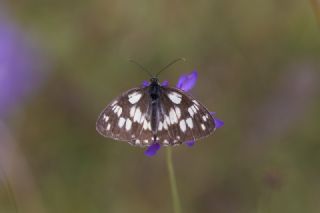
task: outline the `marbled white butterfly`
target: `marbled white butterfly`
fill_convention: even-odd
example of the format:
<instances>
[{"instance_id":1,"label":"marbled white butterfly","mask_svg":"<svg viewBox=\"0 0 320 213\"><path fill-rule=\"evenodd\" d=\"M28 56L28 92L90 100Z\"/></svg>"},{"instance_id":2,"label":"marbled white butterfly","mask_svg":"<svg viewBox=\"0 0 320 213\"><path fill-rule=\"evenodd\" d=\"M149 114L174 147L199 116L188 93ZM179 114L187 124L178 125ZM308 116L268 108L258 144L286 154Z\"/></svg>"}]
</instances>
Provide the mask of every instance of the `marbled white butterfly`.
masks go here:
<instances>
[{"instance_id":1,"label":"marbled white butterfly","mask_svg":"<svg viewBox=\"0 0 320 213\"><path fill-rule=\"evenodd\" d=\"M160 85L157 76L163 69L155 77L151 77L149 85L135 88L125 92L114 100L103 111L100 115L97 121L96 126L97 131L102 135L106 137L121 141L125 141L132 145L143 147L149 146L155 143L158 143L164 146L174 145L178 145L188 141L199 139L209 135L215 130L215 125L213 117L206 108L190 95L179 89L172 87ZM164 67L166 68L177 60Z\"/></svg>"}]
</instances>

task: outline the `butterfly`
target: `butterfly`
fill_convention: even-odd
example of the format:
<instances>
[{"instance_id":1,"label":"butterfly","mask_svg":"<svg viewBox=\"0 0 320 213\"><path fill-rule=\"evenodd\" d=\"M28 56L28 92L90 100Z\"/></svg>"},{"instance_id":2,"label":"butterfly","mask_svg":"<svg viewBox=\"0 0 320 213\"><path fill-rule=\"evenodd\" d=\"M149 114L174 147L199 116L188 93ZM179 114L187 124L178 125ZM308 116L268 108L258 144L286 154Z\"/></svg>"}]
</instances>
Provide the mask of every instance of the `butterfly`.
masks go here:
<instances>
[{"instance_id":1,"label":"butterfly","mask_svg":"<svg viewBox=\"0 0 320 213\"><path fill-rule=\"evenodd\" d=\"M188 141L195 140L205 137L214 132L216 126L213 118L209 111L192 96L177 88L161 85L157 77L152 77L148 85L130 89L115 99L103 110L98 119L96 124L96 128L99 133L105 137L127 142L133 146L147 147L157 143L164 146L172 146L181 144Z\"/></svg>"}]
</instances>

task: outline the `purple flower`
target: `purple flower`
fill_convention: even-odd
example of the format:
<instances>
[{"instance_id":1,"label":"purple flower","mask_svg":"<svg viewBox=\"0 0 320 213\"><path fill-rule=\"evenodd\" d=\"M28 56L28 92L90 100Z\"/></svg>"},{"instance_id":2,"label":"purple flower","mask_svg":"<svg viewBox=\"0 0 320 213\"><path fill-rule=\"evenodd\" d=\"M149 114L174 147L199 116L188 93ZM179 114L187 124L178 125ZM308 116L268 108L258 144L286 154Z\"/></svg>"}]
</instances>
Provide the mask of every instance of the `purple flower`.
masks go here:
<instances>
[{"instance_id":1,"label":"purple flower","mask_svg":"<svg viewBox=\"0 0 320 213\"><path fill-rule=\"evenodd\" d=\"M167 87L169 85L169 81L167 80L166 80L162 82L161 85L162 86Z\"/></svg>"},{"instance_id":2,"label":"purple flower","mask_svg":"<svg viewBox=\"0 0 320 213\"><path fill-rule=\"evenodd\" d=\"M154 143L145 150L144 154L150 157L154 156L160 148L160 144L158 143Z\"/></svg>"},{"instance_id":3,"label":"purple flower","mask_svg":"<svg viewBox=\"0 0 320 213\"><path fill-rule=\"evenodd\" d=\"M146 87L150 85L150 82L149 82L145 80L142 82L142 87ZM168 87L169 82L166 80L162 82L161 85L162 86L166 87L167 85Z\"/></svg>"},{"instance_id":4,"label":"purple flower","mask_svg":"<svg viewBox=\"0 0 320 213\"><path fill-rule=\"evenodd\" d=\"M194 71L190 73L185 75L181 75L179 79L177 85L176 83L176 87L186 92L190 91L195 85L198 77L198 75L197 71Z\"/></svg>"},{"instance_id":5,"label":"purple flower","mask_svg":"<svg viewBox=\"0 0 320 213\"><path fill-rule=\"evenodd\" d=\"M150 85L150 82L149 82L145 80L142 82L142 87L146 87Z\"/></svg>"},{"instance_id":6,"label":"purple flower","mask_svg":"<svg viewBox=\"0 0 320 213\"><path fill-rule=\"evenodd\" d=\"M38 72L41 67L36 67L34 49L27 40L25 34L18 29L6 16L2 13L0 16L0 117L7 115L12 108L21 103L36 86L40 77ZM3 12L1 9L0 13Z\"/></svg>"},{"instance_id":7,"label":"purple flower","mask_svg":"<svg viewBox=\"0 0 320 213\"><path fill-rule=\"evenodd\" d=\"M184 142L187 146L191 147L195 144L195 140L189 140L191 141Z\"/></svg>"},{"instance_id":8,"label":"purple flower","mask_svg":"<svg viewBox=\"0 0 320 213\"><path fill-rule=\"evenodd\" d=\"M176 88L180 89L186 92L190 91L195 85L198 77L198 75L197 71L194 71L188 74L181 75L179 79L177 85L176 83ZM159 143L157 142L148 147L144 153L149 157L154 156L161 147ZM215 123L216 128L219 128L223 126L224 124L224 122L216 118L213 118L213 122ZM184 142L187 146L192 147L195 143L195 141L194 140ZM149 86L150 84L149 82L145 81L143 83L143 87ZM168 81L164 81L161 85L163 86L167 86L168 85ZM215 116L215 112L211 112L212 118L214 114Z\"/></svg>"},{"instance_id":9,"label":"purple flower","mask_svg":"<svg viewBox=\"0 0 320 213\"><path fill-rule=\"evenodd\" d=\"M217 113L215 112L210 112L210 113L212 116L214 120L215 126L215 128L221 128L224 124L224 122L223 121L219 119L214 117L214 115Z\"/></svg>"}]
</instances>

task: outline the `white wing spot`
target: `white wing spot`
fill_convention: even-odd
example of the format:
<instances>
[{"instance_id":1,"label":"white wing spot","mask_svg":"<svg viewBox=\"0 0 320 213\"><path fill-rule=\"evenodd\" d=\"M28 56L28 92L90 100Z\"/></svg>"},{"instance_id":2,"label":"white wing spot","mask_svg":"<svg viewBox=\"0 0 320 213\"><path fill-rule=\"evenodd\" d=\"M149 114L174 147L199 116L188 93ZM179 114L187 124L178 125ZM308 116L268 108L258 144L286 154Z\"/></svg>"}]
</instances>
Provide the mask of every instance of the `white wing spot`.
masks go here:
<instances>
[{"instance_id":1,"label":"white wing spot","mask_svg":"<svg viewBox=\"0 0 320 213\"><path fill-rule=\"evenodd\" d=\"M177 140L180 140L180 136L176 136Z\"/></svg>"},{"instance_id":2,"label":"white wing spot","mask_svg":"<svg viewBox=\"0 0 320 213\"><path fill-rule=\"evenodd\" d=\"M199 106L200 104L195 100L193 100L193 104L194 103Z\"/></svg>"},{"instance_id":3,"label":"white wing spot","mask_svg":"<svg viewBox=\"0 0 320 213\"><path fill-rule=\"evenodd\" d=\"M191 105L191 109L194 111L195 115L197 113L197 109L194 104L192 107Z\"/></svg>"},{"instance_id":4,"label":"white wing spot","mask_svg":"<svg viewBox=\"0 0 320 213\"><path fill-rule=\"evenodd\" d=\"M186 124L185 120L181 120L179 124L181 131L185 132L186 130Z\"/></svg>"},{"instance_id":5,"label":"white wing spot","mask_svg":"<svg viewBox=\"0 0 320 213\"><path fill-rule=\"evenodd\" d=\"M108 122L109 118L109 116L106 116L104 113L103 118L103 120L106 122Z\"/></svg>"},{"instance_id":6,"label":"white wing spot","mask_svg":"<svg viewBox=\"0 0 320 213\"><path fill-rule=\"evenodd\" d=\"M114 113L118 115L119 118L122 112L122 107L121 107L117 105L116 105L111 109L115 112Z\"/></svg>"},{"instance_id":7,"label":"white wing spot","mask_svg":"<svg viewBox=\"0 0 320 213\"><path fill-rule=\"evenodd\" d=\"M178 120L181 116L181 111L179 107L175 107L175 110Z\"/></svg>"},{"instance_id":8,"label":"white wing spot","mask_svg":"<svg viewBox=\"0 0 320 213\"><path fill-rule=\"evenodd\" d=\"M138 139L136 140L135 141L136 145L140 145L140 143L141 143L139 139Z\"/></svg>"},{"instance_id":9,"label":"white wing spot","mask_svg":"<svg viewBox=\"0 0 320 213\"><path fill-rule=\"evenodd\" d=\"M193 127L193 123L192 118L187 118L186 121L187 124L190 129L194 128Z\"/></svg>"},{"instance_id":10,"label":"white wing spot","mask_svg":"<svg viewBox=\"0 0 320 213\"><path fill-rule=\"evenodd\" d=\"M120 116L122 113L122 108L120 106L119 109L117 112L118 117L120 117Z\"/></svg>"},{"instance_id":11,"label":"white wing spot","mask_svg":"<svg viewBox=\"0 0 320 213\"><path fill-rule=\"evenodd\" d=\"M119 102L116 100L110 105L113 106Z\"/></svg>"},{"instance_id":12,"label":"white wing spot","mask_svg":"<svg viewBox=\"0 0 320 213\"><path fill-rule=\"evenodd\" d=\"M163 124L164 129L167 130L168 130L168 125L166 121L164 121Z\"/></svg>"},{"instance_id":13,"label":"white wing spot","mask_svg":"<svg viewBox=\"0 0 320 213\"><path fill-rule=\"evenodd\" d=\"M118 124L119 127L122 128L125 122L125 119L122 117L120 117Z\"/></svg>"},{"instance_id":14,"label":"white wing spot","mask_svg":"<svg viewBox=\"0 0 320 213\"><path fill-rule=\"evenodd\" d=\"M148 142L148 140L146 139L143 141L146 145Z\"/></svg>"},{"instance_id":15,"label":"white wing spot","mask_svg":"<svg viewBox=\"0 0 320 213\"><path fill-rule=\"evenodd\" d=\"M204 115L203 114L202 119L206 122L207 121L207 117Z\"/></svg>"},{"instance_id":16,"label":"white wing spot","mask_svg":"<svg viewBox=\"0 0 320 213\"><path fill-rule=\"evenodd\" d=\"M135 92L133 93L128 95L129 101L131 104L135 104L136 103L141 99L142 95L141 93Z\"/></svg>"},{"instance_id":17,"label":"white wing spot","mask_svg":"<svg viewBox=\"0 0 320 213\"><path fill-rule=\"evenodd\" d=\"M126 121L126 127L125 125L126 131L129 131L131 129L132 123L130 119L128 117Z\"/></svg>"},{"instance_id":18,"label":"white wing spot","mask_svg":"<svg viewBox=\"0 0 320 213\"><path fill-rule=\"evenodd\" d=\"M146 116L142 115L140 120L138 121L141 125L144 121L145 117Z\"/></svg>"},{"instance_id":19,"label":"white wing spot","mask_svg":"<svg viewBox=\"0 0 320 213\"><path fill-rule=\"evenodd\" d=\"M116 105L114 107L113 105L112 111L113 109L114 113L117 113L118 109L118 107L120 106Z\"/></svg>"},{"instance_id":20,"label":"white wing spot","mask_svg":"<svg viewBox=\"0 0 320 213\"><path fill-rule=\"evenodd\" d=\"M178 121L177 116L173 108L172 107L169 114L170 118L171 124L177 123Z\"/></svg>"},{"instance_id":21,"label":"white wing spot","mask_svg":"<svg viewBox=\"0 0 320 213\"><path fill-rule=\"evenodd\" d=\"M107 126L107 131L109 131L111 127L111 126L110 122Z\"/></svg>"},{"instance_id":22,"label":"white wing spot","mask_svg":"<svg viewBox=\"0 0 320 213\"><path fill-rule=\"evenodd\" d=\"M135 112L136 108L135 106L132 106L130 110L130 116L133 117L134 117Z\"/></svg>"},{"instance_id":23,"label":"white wing spot","mask_svg":"<svg viewBox=\"0 0 320 213\"><path fill-rule=\"evenodd\" d=\"M182 99L182 96L179 94L175 92L172 92L168 94L169 99L174 103L176 104L180 104Z\"/></svg>"},{"instance_id":24,"label":"white wing spot","mask_svg":"<svg viewBox=\"0 0 320 213\"><path fill-rule=\"evenodd\" d=\"M165 139L163 142L164 145L169 145L169 141Z\"/></svg>"},{"instance_id":25,"label":"white wing spot","mask_svg":"<svg viewBox=\"0 0 320 213\"><path fill-rule=\"evenodd\" d=\"M194 112L192 109L192 107L190 107L189 106L188 111L191 117L193 117L195 113Z\"/></svg>"},{"instance_id":26,"label":"white wing spot","mask_svg":"<svg viewBox=\"0 0 320 213\"><path fill-rule=\"evenodd\" d=\"M168 126L169 124L170 126L170 120L169 116L165 115L165 120Z\"/></svg>"},{"instance_id":27,"label":"white wing spot","mask_svg":"<svg viewBox=\"0 0 320 213\"><path fill-rule=\"evenodd\" d=\"M162 131L163 127L163 124L160 120L158 127L158 131Z\"/></svg>"},{"instance_id":28,"label":"white wing spot","mask_svg":"<svg viewBox=\"0 0 320 213\"><path fill-rule=\"evenodd\" d=\"M140 108L137 108L134 115L133 122L139 122L141 118L141 113Z\"/></svg>"},{"instance_id":29,"label":"white wing spot","mask_svg":"<svg viewBox=\"0 0 320 213\"><path fill-rule=\"evenodd\" d=\"M148 122L148 128L151 132L151 122Z\"/></svg>"},{"instance_id":30,"label":"white wing spot","mask_svg":"<svg viewBox=\"0 0 320 213\"><path fill-rule=\"evenodd\" d=\"M147 130L148 128L148 124L147 120L144 120L143 127L144 130Z\"/></svg>"},{"instance_id":31,"label":"white wing spot","mask_svg":"<svg viewBox=\"0 0 320 213\"><path fill-rule=\"evenodd\" d=\"M203 124L201 124L202 131L203 130L207 129L205 128L207 127Z\"/></svg>"}]
</instances>

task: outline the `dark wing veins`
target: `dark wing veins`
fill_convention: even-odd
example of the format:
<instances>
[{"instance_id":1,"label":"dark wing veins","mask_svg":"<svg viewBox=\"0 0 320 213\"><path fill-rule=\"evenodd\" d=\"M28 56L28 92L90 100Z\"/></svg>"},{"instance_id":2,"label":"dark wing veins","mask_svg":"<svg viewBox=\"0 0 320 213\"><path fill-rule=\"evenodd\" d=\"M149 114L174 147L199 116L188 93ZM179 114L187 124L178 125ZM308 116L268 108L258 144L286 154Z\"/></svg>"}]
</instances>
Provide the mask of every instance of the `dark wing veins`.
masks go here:
<instances>
[{"instance_id":1,"label":"dark wing veins","mask_svg":"<svg viewBox=\"0 0 320 213\"><path fill-rule=\"evenodd\" d=\"M211 134L215 128L215 125L212 117L209 111L201 104L197 101L191 96L178 89L169 87L162 87L162 92L160 98L159 114L158 129L157 135L159 143L166 145L177 145L187 141L200 139Z\"/></svg>"},{"instance_id":2,"label":"dark wing veins","mask_svg":"<svg viewBox=\"0 0 320 213\"><path fill-rule=\"evenodd\" d=\"M124 93L113 101L110 105L108 105L100 115L97 121L96 126L97 131L102 135L109 138L122 141L126 141L133 145L140 146L148 146L153 143L152 138L150 115L150 98L148 94L148 88L136 88L128 91Z\"/></svg>"}]
</instances>

